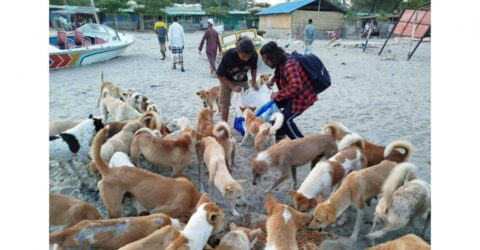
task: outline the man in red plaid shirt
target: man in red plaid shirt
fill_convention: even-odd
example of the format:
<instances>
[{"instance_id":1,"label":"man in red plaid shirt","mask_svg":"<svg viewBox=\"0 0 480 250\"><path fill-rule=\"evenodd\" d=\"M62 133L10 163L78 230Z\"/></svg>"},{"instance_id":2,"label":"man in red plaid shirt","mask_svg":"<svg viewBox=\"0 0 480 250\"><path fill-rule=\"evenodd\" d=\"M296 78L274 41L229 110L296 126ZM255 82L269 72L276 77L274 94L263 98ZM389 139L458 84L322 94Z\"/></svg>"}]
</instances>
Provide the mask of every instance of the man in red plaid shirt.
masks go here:
<instances>
[{"instance_id":1,"label":"man in red plaid shirt","mask_svg":"<svg viewBox=\"0 0 480 250\"><path fill-rule=\"evenodd\" d=\"M279 92L272 93L271 97L279 108L284 116L284 122L282 126L276 133L277 139L282 138L286 135L291 139L301 138L303 135L294 122L293 119L301 114L318 99L313 86L306 73L297 60L293 58L281 48L277 46L276 42L271 41L263 46L260 51L263 60L267 66L275 69L274 78L266 85L270 87L276 82Z\"/></svg>"}]
</instances>

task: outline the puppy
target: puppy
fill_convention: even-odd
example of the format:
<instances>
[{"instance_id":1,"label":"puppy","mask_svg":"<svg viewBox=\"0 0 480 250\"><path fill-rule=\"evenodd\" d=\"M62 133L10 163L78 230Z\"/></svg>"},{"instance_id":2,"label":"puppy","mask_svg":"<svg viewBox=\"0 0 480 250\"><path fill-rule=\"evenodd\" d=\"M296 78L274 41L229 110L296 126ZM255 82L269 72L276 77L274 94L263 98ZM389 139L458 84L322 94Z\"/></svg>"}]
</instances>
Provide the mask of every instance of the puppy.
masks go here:
<instances>
[{"instance_id":1,"label":"puppy","mask_svg":"<svg viewBox=\"0 0 480 250\"><path fill-rule=\"evenodd\" d=\"M49 238L50 244L55 244L57 249L117 249L129 243L148 236L156 230L168 225L176 223L174 219L165 214L154 214L154 215L135 217L128 217L115 219L97 220L85 220L73 226L58 232L50 233Z\"/></svg>"},{"instance_id":2,"label":"puppy","mask_svg":"<svg viewBox=\"0 0 480 250\"><path fill-rule=\"evenodd\" d=\"M49 137L49 154L50 160L54 160L59 162L62 166L65 162L83 183L87 183L83 180L82 176L73 165L73 160L77 159L83 162L88 162L89 142L95 133L104 127L102 120L94 118L91 114L89 118L83 121L76 126L57 135Z\"/></svg>"},{"instance_id":3,"label":"puppy","mask_svg":"<svg viewBox=\"0 0 480 250\"><path fill-rule=\"evenodd\" d=\"M257 76L257 82L256 80L258 87L262 87L261 86L268 83L270 79L270 77L273 75L270 73L263 73L265 74L260 74L262 75ZM251 83L251 78L249 81L250 85Z\"/></svg>"},{"instance_id":4,"label":"puppy","mask_svg":"<svg viewBox=\"0 0 480 250\"><path fill-rule=\"evenodd\" d=\"M272 185L269 190L272 190L281 183L289 176L291 170L293 182L292 189L296 189L297 184L296 171L296 167L301 166L319 157L324 157L328 159L337 153L337 146L333 137L328 135L318 135L311 135L292 140L283 140L264 151L260 152L256 157L251 160L252 171L253 175L253 185L256 185L263 175L267 173L269 168L276 167L281 170L281 175Z\"/></svg>"},{"instance_id":5,"label":"puppy","mask_svg":"<svg viewBox=\"0 0 480 250\"><path fill-rule=\"evenodd\" d=\"M383 196L379 201L375 210L375 216L371 231L367 236L371 240L382 237L387 233L404 227L412 221L414 217L421 216L426 220L424 228L424 233L427 228L429 219L431 203L431 188L429 184L422 180L416 179L408 183L408 178L409 174L414 173L417 167L410 163L400 163L391 173L383 185L382 190ZM382 221L386 223L383 229L373 232L376 224Z\"/></svg>"},{"instance_id":6,"label":"puppy","mask_svg":"<svg viewBox=\"0 0 480 250\"><path fill-rule=\"evenodd\" d=\"M196 92L196 95L200 97L202 99L204 108L207 108L207 105L213 112L213 105L215 102L217 106L217 110L219 110L219 105L220 87L217 85L215 85L206 90L200 90Z\"/></svg>"},{"instance_id":7,"label":"puppy","mask_svg":"<svg viewBox=\"0 0 480 250\"><path fill-rule=\"evenodd\" d=\"M198 203L196 211L192 216L179 236L167 246L166 250L202 250L207 244L208 239L212 233L221 231L224 227L224 213L219 206L211 201L208 195L204 193Z\"/></svg>"},{"instance_id":8,"label":"puppy","mask_svg":"<svg viewBox=\"0 0 480 250\"><path fill-rule=\"evenodd\" d=\"M257 152L265 150L271 145L275 144L275 135L277 130L283 125L284 117L282 113L278 112L272 114L270 120L274 122L273 126L269 123L265 121L261 118L254 115L255 107L251 108L250 107L244 108L240 107L240 111L241 110L245 119L244 128L245 133L242 141L239 145L245 145L247 139L251 136L254 138L254 144Z\"/></svg>"},{"instance_id":9,"label":"puppy","mask_svg":"<svg viewBox=\"0 0 480 250\"><path fill-rule=\"evenodd\" d=\"M109 129L108 126L96 134L92 144L94 160L97 167L103 178L98 183L99 192L107 210L109 218L116 218L122 215L121 210L122 200L125 193L129 193L150 213L164 213L174 217L186 216L190 215L193 211L200 197L199 193L191 182L184 178L170 178L159 175L140 168L134 168L126 166L122 167L110 168L101 157L100 152L100 148L105 139ZM171 192L165 190L175 190Z\"/></svg>"},{"instance_id":10,"label":"puppy","mask_svg":"<svg viewBox=\"0 0 480 250\"><path fill-rule=\"evenodd\" d=\"M61 225L66 227L70 227L74 225L83 220L98 220L102 217L94 206L86 202L79 200L73 198L65 195L60 194L50 193L49 198L49 206L50 214L49 219L50 225Z\"/></svg>"},{"instance_id":11,"label":"puppy","mask_svg":"<svg viewBox=\"0 0 480 250\"><path fill-rule=\"evenodd\" d=\"M187 127L182 132L181 136L175 140L169 140L157 137L147 128L140 129L135 133L134 138L130 147L130 156L135 166L140 166L138 160L140 153L144 156L146 160L159 167L173 167L172 176L179 176L190 162L191 155L194 151L195 144L197 143L197 133L194 129Z\"/></svg>"},{"instance_id":12,"label":"puppy","mask_svg":"<svg viewBox=\"0 0 480 250\"><path fill-rule=\"evenodd\" d=\"M414 234L408 234L397 239L385 242L375 246L365 249L368 250L413 250L411 249L420 250L430 250L431 246L421 238Z\"/></svg>"},{"instance_id":13,"label":"puppy","mask_svg":"<svg viewBox=\"0 0 480 250\"><path fill-rule=\"evenodd\" d=\"M334 223L337 217L343 213L350 205L354 205L357 210L357 217L355 226L350 238L356 242L358 235L363 218L365 202L367 199L380 193L383 183L397 163L392 161L384 160L380 164L358 171L354 171L347 175L337 190L325 201L317 205L314 210L313 215L314 217L310 223L309 228L314 230L323 229L330 224Z\"/></svg>"},{"instance_id":14,"label":"puppy","mask_svg":"<svg viewBox=\"0 0 480 250\"><path fill-rule=\"evenodd\" d=\"M296 233L299 228L306 226L311 217L308 214L300 212L284 204L278 203L272 193L266 191L264 198L264 207L269 217L266 222L267 241L265 249L292 250L298 249L298 245L296 239Z\"/></svg>"},{"instance_id":15,"label":"puppy","mask_svg":"<svg viewBox=\"0 0 480 250\"><path fill-rule=\"evenodd\" d=\"M234 160L236 148L236 140L233 138L232 133L227 123L222 121L215 125L213 123L213 111L208 108L204 108L197 114L197 126L200 137L212 136L221 144L225 152L225 158L229 171L231 172L234 164Z\"/></svg>"},{"instance_id":16,"label":"puppy","mask_svg":"<svg viewBox=\"0 0 480 250\"><path fill-rule=\"evenodd\" d=\"M49 136L52 136L57 135L65 131L74 127L80 123L82 121L80 120L55 120L49 122Z\"/></svg>"},{"instance_id":17,"label":"puppy","mask_svg":"<svg viewBox=\"0 0 480 250\"><path fill-rule=\"evenodd\" d=\"M101 148L101 156L103 160L107 162L111 159L112 155L116 152L122 152L130 155L130 146L133 140L134 135L136 131L145 126L145 125L138 121L134 120L128 122L122 129L122 130L104 143ZM91 173L98 174L97 168L93 160L89 165L89 169ZM93 152L90 153L93 155Z\"/></svg>"},{"instance_id":18,"label":"puppy","mask_svg":"<svg viewBox=\"0 0 480 250\"><path fill-rule=\"evenodd\" d=\"M104 81L103 71L101 71L101 78L100 89L99 98L97 102L97 106L98 108L101 100L105 89L106 90L107 90L109 95L114 98L119 99L122 101L126 101L126 100L130 93L130 91L124 89L108 81Z\"/></svg>"},{"instance_id":19,"label":"puppy","mask_svg":"<svg viewBox=\"0 0 480 250\"><path fill-rule=\"evenodd\" d=\"M339 152L334 156L326 161L318 162L314 168L310 172L297 191L290 190L289 194L293 199L294 208L302 212L307 211L308 209L317 205L317 202L321 202L330 195L331 190L338 186L342 179L351 171L360 169L366 166L367 160L363 153L363 139L359 136L355 134L346 135L339 144Z\"/></svg>"},{"instance_id":20,"label":"puppy","mask_svg":"<svg viewBox=\"0 0 480 250\"><path fill-rule=\"evenodd\" d=\"M236 224L233 222L229 224L230 232L223 236L219 244L216 248L216 250L248 250L252 249L256 242L258 238L262 233L262 231L260 228L253 230L247 228L241 227L237 227Z\"/></svg>"},{"instance_id":21,"label":"puppy","mask_svg":"<svg viewBox=\"0 0 480 250\"><path fill-rule=\"evenodd\" d=\"M109 113L111 115L114 121L132 120L136 119L140 117L140 113L134 108L133 108L128 104L118 99L112 97L108 95L108 91L106 89L100 103L100 112L103 118L103 121L107 121Z\"/></svg>"},{"instance_id":22,"label":"puppy","mask_svg":"<svg viewBox=\"0 0 480 250\"><path fill-rule=\"evenodd\" d=\"M224 151L221 145L212 137L208 136L201 139L197 146L197 154L198 164L197 166L201 191L204 190L201 178L201 166L204 161L208 169L209 176L208 183L208 193L212 195L213 193L213 186L217 187L223 197L229 200L231 207L231 211L234 216L238 216L240 215L235 209L235 204L240 205L246 205L246 202L243 196L243 190L240 182L233 179L228 170L226 164Z\"/></svg>"},{"instance_id":23,"label":"puppy","mask_svg":"<svg viewBox=\"0 0 480 250\"><path fill-rule=\"evenodd\" d=\"M374 144L364 140L365 148L364 154L365 154L368 160L367 166L371 166L379 164L382 160L388 160L396 162L402 162L406 160L410 154L409 150L413 149L413 145L409 142L404 140L397 140L392 142L386 147ZM324 126L322 130L322 134L332 135L336 138L337 142L341 140L346 134L351 134L352 132L341 123L336 121L328 121ZM404 154L397 150L400 148L404 149Z\"/></svg>"}]
</instances>

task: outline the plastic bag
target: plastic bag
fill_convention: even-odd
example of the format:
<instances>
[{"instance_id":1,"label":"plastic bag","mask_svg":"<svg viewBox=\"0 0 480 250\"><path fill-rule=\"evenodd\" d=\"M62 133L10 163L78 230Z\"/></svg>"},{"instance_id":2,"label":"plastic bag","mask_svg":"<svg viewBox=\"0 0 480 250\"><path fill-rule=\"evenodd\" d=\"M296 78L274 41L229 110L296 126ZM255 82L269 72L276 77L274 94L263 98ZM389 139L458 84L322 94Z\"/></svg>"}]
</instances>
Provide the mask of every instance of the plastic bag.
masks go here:
<instances>
[{"instance_id":1,"label":"plastic bag","mask_svg":"<svg viewBox=\"0 0 480 250\"><path fill-rule=\"evenodd\" d=\"M234 123L233 125L234 129L244 135L243 122L244 124L244 118L240 109L240 107L254 107L258 108L262 106L266 103L270 101L270 96L272 92L266 85L262 85L257 92L252 88L247 89L245 92L242 88L242 92L232 92L232 98L231 103L234 108Z\"/></svg>"},{"instance_id":2,"label":"plastic bag","mask_svg":"<svg viewBox=\"0 0 480 250\"><path fill-rule=\"evenodd\" d=\"M276 112L280 112L280 110L273 100L270 100L260 107L256 109L255 114L256 116L260 117L265 121L269 121L272 114Z\"/></svg>"}]
</instances>

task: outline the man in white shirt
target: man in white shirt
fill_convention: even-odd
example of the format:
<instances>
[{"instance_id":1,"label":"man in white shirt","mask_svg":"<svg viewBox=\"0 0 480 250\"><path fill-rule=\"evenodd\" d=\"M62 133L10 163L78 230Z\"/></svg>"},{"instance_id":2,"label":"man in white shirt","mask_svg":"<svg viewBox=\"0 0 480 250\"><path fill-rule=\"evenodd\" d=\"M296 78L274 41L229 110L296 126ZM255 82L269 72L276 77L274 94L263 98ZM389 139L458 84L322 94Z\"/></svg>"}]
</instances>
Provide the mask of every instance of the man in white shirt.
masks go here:
<instances>
[{"instance_id":1,"label":"man in white shirt","mask_svg":"<svg viewBox=\"0 0 480 250\"><path fill-rule=\"evenodd\" d=\"M173 23L169 26L168 31L169 48L172 52L173 56L173 65L172 69L176 69L176 65L177 63L181 65L181 71L184 72L183 59L183 52L185 41L184 30L182 26L178 23L178 19L177 17L173 17Z\"/></svg>"}]
</instances>

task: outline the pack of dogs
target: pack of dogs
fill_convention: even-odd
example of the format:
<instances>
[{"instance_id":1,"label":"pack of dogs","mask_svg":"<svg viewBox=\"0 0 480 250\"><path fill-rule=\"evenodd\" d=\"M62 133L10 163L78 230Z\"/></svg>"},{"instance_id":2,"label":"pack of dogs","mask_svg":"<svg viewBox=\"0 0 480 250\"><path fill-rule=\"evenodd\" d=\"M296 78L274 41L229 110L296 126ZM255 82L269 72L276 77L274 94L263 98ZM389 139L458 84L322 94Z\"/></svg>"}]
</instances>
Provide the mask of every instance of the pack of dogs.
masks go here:
<instances>
[{"instance_id":1,"label":"pack of dogs","mask_svg":"<svg viewBox=\"0 0 480 250\"><path fill-rule=\"evenodd\" d=\"M154 102L139 92L123 88L106 80L102 71L98 104L100 116L89 115L86 120L51 120L49 135L50 160L58 162L62 168L66 164L84 186L86 178L100 178L93 189L98 191L107 213L107 218L103 218L95 206L67 195L50 193L50 225L64 228L50 233L49 241L57 249L196 249L243 250L252 249L261 235L266 234L265 249L300 249L296 238L298 230L328 230L332 224L342 227L346 209L353 207L357 213L353 231L349 238L325 240L318 246L310 242L305 249L353 249L360 236L369 239L373 246L376 240L385 240L387 234L411 226L414 219L424 219L423 238L430 224L431 188L428 183L416 177L416 166L408 162L414 146L407 140L396 140L384 146L369 142L338 121L328 121L317 133L296 139L275 140L276 131L283 125L284 117L280 112L274 113L268 122L254 115L255 107L242 107L245 135L238 145L228 122L214 122L214 103L218 111L219 85L195 92L204 104L197 114L196 128L186 117L173 120L178 129L173 131L163 122ZM245 195L245 187L250 181L233 178L240 167L235 162L235 153L238 146L255 148L256 153L249 161L252 174L252 185L257 185L269 171L281 173L262 196L266 217L265 228L246 228L227 221L224 208L237 218L242 214L235 208L248 205ZM430 249L428 243L413 233L374 246L367 249ZM275 196L279 186L290 177L293 183L287 195L291 198L291 205L279 202ZM371 229L368 234L359 236L367 208L372 206L372 196L376 201ZM193 156L197 158L198 188L184 172ZM140 164L142 158L157 168L172 168L171 176L166 176L144 169ZM126 197L132 200L138 216L124 217L123 207ZM297 189L297 168L310 164L310 171ZM261 74L256 81L261 85L267 83L272 74ZM202 169L207 171L207 192L203 186ZM209 238L223 234L214 245ZM226 201L227 209L216 203L220 199ZM247 142L250 137L254 144Z\"/></svg>"}]
</instances>

